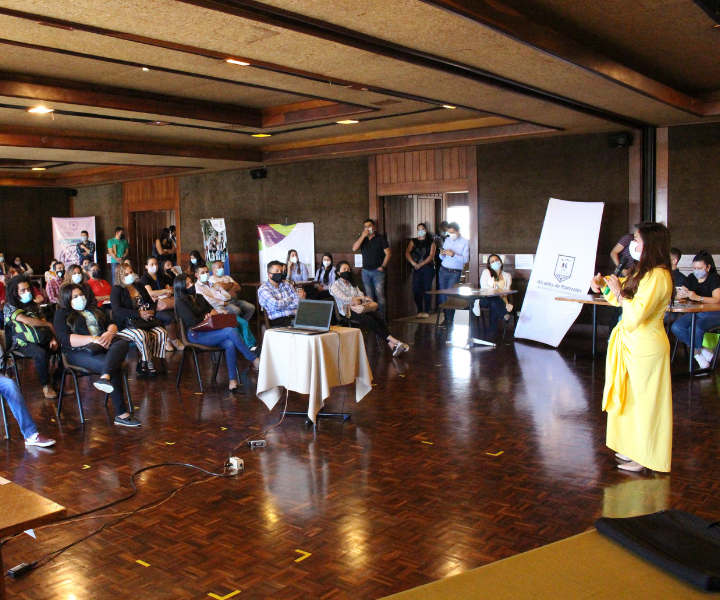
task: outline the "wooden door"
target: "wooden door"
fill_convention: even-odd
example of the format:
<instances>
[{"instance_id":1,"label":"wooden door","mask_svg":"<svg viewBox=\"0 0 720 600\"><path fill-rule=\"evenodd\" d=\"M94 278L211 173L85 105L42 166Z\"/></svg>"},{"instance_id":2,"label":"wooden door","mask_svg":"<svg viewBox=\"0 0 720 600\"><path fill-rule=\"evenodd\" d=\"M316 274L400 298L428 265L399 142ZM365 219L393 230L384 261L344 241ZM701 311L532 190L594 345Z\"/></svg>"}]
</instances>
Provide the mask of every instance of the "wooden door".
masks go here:
<instances>
[{"instance_id":1,"label":"wooden door","mask_svg":"<svg viewBox=\"0 0 720 600\"><path fill-rule=\"evenodd\" d=\"M147 258L152 255L153 246L164 228L175 224L175 210L156 210L154 211L142 211L132 212L133 224L130 242L130 258L135 272L142 275Z\"/></svg>"}]
</instances>

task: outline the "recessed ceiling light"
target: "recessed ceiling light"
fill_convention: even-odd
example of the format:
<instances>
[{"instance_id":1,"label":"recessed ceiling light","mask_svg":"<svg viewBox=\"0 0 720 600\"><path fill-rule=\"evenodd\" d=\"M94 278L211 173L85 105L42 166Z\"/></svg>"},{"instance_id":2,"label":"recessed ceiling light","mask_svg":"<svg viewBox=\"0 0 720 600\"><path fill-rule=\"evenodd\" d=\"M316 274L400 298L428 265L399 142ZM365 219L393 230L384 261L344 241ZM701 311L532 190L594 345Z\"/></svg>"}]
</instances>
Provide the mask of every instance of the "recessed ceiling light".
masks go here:
<instances>
[{"instance_id":1,"label":"recessed ceiling light","mask_svg":"<svg viewBox=\"0 0 720 600\"><path fill-rule=\"evenodd\" d=\"M35 171L43 171L47 169L44 167L33 167L32 170Z\"/></svg>"},{"instance_id":2,"label":"recessed ceiling light","mask_svg":"<svg viewBox=\"0 0 720 600\"><path fill-rule=\"evenodd\" d=\"M224 62L241 66L248 66L251 64L250 63L237 60L233 59L226 59L226 61Z\"/></svg>"},{"instance_id":3,"label":"recessed ceiling light","mask_svg":"<svg viewBox=\"0 0 720 600\"><path fill-rule=\"evenodd\" d=\"M146 67L142 67L142 71L147 72L149 72L150 69Z\"/></svg>"},{"instance_id":4,"label":"recessed ceiling light","mask_svg":"<svg viewBox=\"0 0 720 600\"><path fill-rule=\"evenodd\" d=\"M169 125L172 123L165 121L150 121L145 123L146 125L157 126L164 126Z\"/></svg>"},{"instance_id":5,"label":"recessed ceiling light","mask_svg":"<svg viewBox=\"0 0 720 600\"><path fill-rule=\"evenodd\" d=\"M457 107L452 105L446 104L445 104L441 107L448 109L454 109Z\"/></svg>"},{"instance_id":6,"label":"recessed ceiling light","mask_svg":"<svg viewBox=\"0 0 720 600\"><path fill-rule=\"evenodd\" d=\"M54 109L41 106L37 106L39 107L35 107L28 109L28 112L31 113L45 114L54 112Z\"/></svg>"},{"instance_id":7,"label":"recessed ceiling light","mask_svg":"<svg viewBox=\"0 0 720 600\"><path fill-rule=\"evenodd\" d=\"M260 133L256 134L251 134L251 137L259 137L257 138L271 137L272 134Z\"/></svg>"},{"instance_id":8,"label":"recessed ceiling light","mask_svg":"<svg viewBox=\"0 0 720 600\"><path fill-rule=\"evenodd\" d=\"M343 120L335 122L338 124L355 124L360 122L357 120L351 120L347 119L349 120Z\"/></svg>"}]
</instances>

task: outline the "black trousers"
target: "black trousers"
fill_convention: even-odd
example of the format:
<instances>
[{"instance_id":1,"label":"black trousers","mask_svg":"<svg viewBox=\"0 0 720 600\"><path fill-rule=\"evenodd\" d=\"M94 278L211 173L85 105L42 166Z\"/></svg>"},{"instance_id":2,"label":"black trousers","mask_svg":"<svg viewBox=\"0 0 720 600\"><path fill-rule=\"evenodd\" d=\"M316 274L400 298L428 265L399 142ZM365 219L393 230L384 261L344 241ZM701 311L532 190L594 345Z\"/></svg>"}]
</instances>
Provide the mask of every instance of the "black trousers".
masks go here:
<instances>
[{"instance_id":1,"label":"black trousers","mask_svg":"<svg viewBox=\"0 0 720 600\"><path fill-rule=\"evenodd\" d=\"M28 343L24 346L17 346L17 350L28 356L32 357L34 361L36 371L42 387L50 384L49 367L49 362L52 352L47 348L41 345L33 343Z\"/></svg>"},{"instance_id":2,"label":"black trousers","mask_svg":"<svg viewBox=\"0 0 720 600\"><path fill-rule=\"evenodd\" d=\"M115 338L109 349L104 353L92 355L81 351L68 353L66 357L70 364L91 370L101 375L109 374L114 391L110 394L116 414L119 415L129 411L123 399L122 388L123 383L120 370L129 350L129 344L125 339Z\"/></svg>"},{"instance_id":3,"label":"black trousers","mask_svg":"<svg viewBox=\"0 0 720 600\"><path fill-rule=\"evenodd\" d=\"M351 311L349 319L354 322L366 327L372 332L386 340L390 334L386 322L381 318L377 312L361 313L356 313Z\"/></svg>"},{"instance_id":4,"label":"black trousers","mask_svg":"<svg viewBox=\"0 0 720 600\"><path fill-rule=\"evenodd\" d=\"M270 326L271 328L284 327L288 327L292 326L295 318L294 316L286 316L284 317L280 317L276 319L269 320Z\"/></svg>"}]
</instances>

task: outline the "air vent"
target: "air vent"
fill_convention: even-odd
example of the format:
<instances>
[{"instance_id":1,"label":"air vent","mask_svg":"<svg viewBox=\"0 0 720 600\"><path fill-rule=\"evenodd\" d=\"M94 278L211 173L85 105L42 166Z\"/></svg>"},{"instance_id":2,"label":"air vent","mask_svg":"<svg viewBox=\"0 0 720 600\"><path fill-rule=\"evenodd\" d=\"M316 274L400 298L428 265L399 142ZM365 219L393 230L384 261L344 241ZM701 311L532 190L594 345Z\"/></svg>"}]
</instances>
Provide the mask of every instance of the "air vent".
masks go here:
<instances>
[{"instance_id":1,"label":"air vent","mask_svg":"<svg viewBox=\"0 0 720 600\"><path fill-rule=\"evenodd\" d=\"M392 99L388 99L376 102L374 102L370 103L377 106L386 106L394 104L401 103L401 101Z\"/></svg>"}]
</instances>

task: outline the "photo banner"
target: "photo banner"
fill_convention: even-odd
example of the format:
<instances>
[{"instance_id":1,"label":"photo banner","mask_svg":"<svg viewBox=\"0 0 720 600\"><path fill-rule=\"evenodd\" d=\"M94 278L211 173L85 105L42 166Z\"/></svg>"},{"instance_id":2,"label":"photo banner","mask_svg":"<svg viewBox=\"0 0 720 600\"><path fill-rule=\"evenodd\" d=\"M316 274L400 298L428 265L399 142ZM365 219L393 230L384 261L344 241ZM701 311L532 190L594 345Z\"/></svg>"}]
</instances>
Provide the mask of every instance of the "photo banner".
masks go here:
<instances>
[{"instance_id":1,"label":"photo banner","mask_svg":"<svg viewBox=\"0 0 720 600\"><path fill-rule=\"evenodd\" d=\"M200 219L203 236L203 243L205 260L211 272L212 270L212 262L219 260L223 262L225 275L230 275L230 271L229 256L227 244L227 234L224 219Z\"/></svg>"},{"instance_id":2,"label":"photo banner","mask_svg":"<svg viewBox=\"0 0 720 600\"><path fill-rule=\"evenodd\" d=\"M79 255L77 251L77 244L81 242L81 231L87 231L89 241L96 242L95 217L68 218L52 218L54 257L67 266L80 263ZM97 261L97 245L95 261Z\"/></svg>"},{"instance_id":3,"label":"photo banner","mask_svg":"<svg viewBox=\"0 0 720 600\"><path fill-rule=\"evenodd\" d=\"M258 225L260 276L260 280L264 283L267 279L267 263L276 260L286 264L288 251L292 249L297 251L300 263L306 264L310 278L315 276L314 227L314 223L298 223L296 224L282 225L278 224Z\"/></svg>"},{"instance_id":4,"label":"photo banner","mask_svg":"<svg viewBox=\"0 0 720 600\"><path fill-rule=\"evenodd\" d=\"M579 315L582 307L580 303L556 301L557 296L577 296L587 294L595 268L598 240L604 203L571 202L550 198L532 272L514 337L532 340L557 347Z\"/></svg>"}]
</instances>

